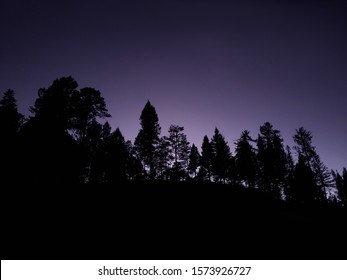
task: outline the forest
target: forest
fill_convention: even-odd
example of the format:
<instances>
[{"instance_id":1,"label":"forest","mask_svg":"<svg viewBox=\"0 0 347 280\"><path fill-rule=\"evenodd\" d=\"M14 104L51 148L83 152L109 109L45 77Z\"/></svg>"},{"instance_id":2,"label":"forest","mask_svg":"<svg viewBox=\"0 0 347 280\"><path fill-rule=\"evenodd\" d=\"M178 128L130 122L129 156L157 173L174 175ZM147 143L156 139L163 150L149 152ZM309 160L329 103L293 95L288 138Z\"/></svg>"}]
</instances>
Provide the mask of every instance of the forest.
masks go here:
<instances>
[{"instance_id":1,"label":"forest","mask_svg":"<svg viewBox=\"0 0 347 280\"><path fill-rule=\"evenodd\" d=\"M158 116L154 107L148 100L140 115L140 129L134 143L125 140L119 128L113 131L107 121L101 125L100 120L110 117L104 99L98 90L88 87L78 90L78 83L71 77L63 77L54 81L50 87L39 89L34 106L30 107L31 116L27 118L18 112L14 90L9 90L4 93L0 103L1 155L1 180L7 184L40 186L117 184L128 181L142 181L146 180L167 181L211 182L234 185L240 185L246 188L257 189L270 194L275 198L303 202L331 202L347 205L347 172L345 167L342 174L327 168L321 160L314 147L311 132L303 127L298 128L293 136L295 144L294 150L297 160L293 160L292 149L288 146L284 147L280 131L267 122L260 126L257 139L252 139L248 130L242 131L233 154L221 133L216 127L211 140L205 135L200 151L194 144L190 144L182 126L171 125L167 135L161 137L161 129Z\"/></svg>"},{"instance_id":2,"label":"forest","mask_svg":"<svg viewBox=\"0 0 347 280\"><path fill-rule=\"evenodd\" d=\"M183 126L171 125L166 135L162 136L156 108L148 101L140 114L140 129L134 142L125 140L119 128L113 131L105 119L111 117L100 91L89 87L78 89L78 83L71 77L63 77L53 81L49 87L39 89L34 105L30 107L31 116L25 118L18 110L14 91L10 89L4 93L0 102L0 113L1 185L3 196L2 208L7 213L14 211L20 213L5 216L6 238L15 238L15 247L4 251L10 257L13 248L20 248L22 258L30 258L29 252L40 249L39 257L54 257L53 252L65 252L71 244L71 236L60 239L55 237L66 236L66 230L91 237L96 225L102 225L103 233L95 233L99 238L120 241L111 247L125 258L148 258L145 252L154 246L158 250L152 252L154 258L171 257L188 258L206 257L205 245L220 256L220 248L211 245L223 241L229 257L236 253L238 258L262 258L265 251L270 252L270 258L285 257L288 252L296 253L299 258L324 258L323 249L330 249L331 257L335 249L344 244L345 236L342 229L346 216L347 198L347 172L345 167L341 174L328 168L321 160L314 146L311 132L303 126L297 129L293 137L295 147L284 146L280 131L267 122L260 126L257 139L252 139L248 130L241 131L233 152L217 127L211 138L204 136L201 148L189 143ZM89 250L82 242L74 238L75 256L81 258L90 257ZM55 241L48 248L41 244L39 231L53 234ZM170 237L171 242L162 247L155 243L156 236L161 233ZM23 231L29 233L32 242L26 242L20 236ZM134 255L128 248L145 248ZM181 247L188 244L192 250L188 252ZM235 246L235 240L248 241ZM124 240L131 241L131 245L122 245ZM112 225L118 225L117 237ZM96 249L96 243L91 243L92 248ZM29 227L37 230L28 232ZM332 239L337 243L331 246ZM322 239L319 243L313 240Z\"/></svg>"}]
</instances>

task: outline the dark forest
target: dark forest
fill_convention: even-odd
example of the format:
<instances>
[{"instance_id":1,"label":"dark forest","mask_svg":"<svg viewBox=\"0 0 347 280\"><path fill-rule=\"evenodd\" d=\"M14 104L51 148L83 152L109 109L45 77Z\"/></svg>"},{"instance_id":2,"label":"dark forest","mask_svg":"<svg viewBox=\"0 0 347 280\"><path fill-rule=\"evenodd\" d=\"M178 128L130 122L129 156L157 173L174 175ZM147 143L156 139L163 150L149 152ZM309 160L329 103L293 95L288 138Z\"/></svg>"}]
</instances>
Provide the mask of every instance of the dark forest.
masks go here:
<instances>
[{"instance_id":1,"label":"dark forest","mask_svg":"<svg viewBox=\"0 0 347 280\"><path fill-rule=\"evenodd\" d=\"M140 129L134 142L124 139L120 128L113 130L106 120L111 116L100 91L90 87L79 89L76 81L71 76L54 80L51 86L39 89L35 103L30 108L31 116L25 117L18 111L14 90L7 90L0 101L0 129L2 208L5 212L6 238L12 242L20 257L28 258L28 252L37 250L39 257L55 258L56 254L62 254L66 258L92 258L91 251L100 250L100 258L149 258L224 258L288 258L290 253L296 258L337 258L339 252L346 247L345 225L347 201L347 169L343 168L342 174L327 167L316 151L312 134L307 128L299 127L293 136L295 147L284 146L280 131L269 122L261 125L257 136L254 140L247 129L241 132L232 152L221 131L216 127L211 138L205 135L201 148L188 142L184 127L174 124L163 134L155 107L148 101L139 115ZM167 239L166 245L160 245L159 238ZM11 257L12 249L7 249L4 253ZM41 244L48 239L48 246ZM81 242L86 238L88 243Z\"/></svg>"}]
</instances>

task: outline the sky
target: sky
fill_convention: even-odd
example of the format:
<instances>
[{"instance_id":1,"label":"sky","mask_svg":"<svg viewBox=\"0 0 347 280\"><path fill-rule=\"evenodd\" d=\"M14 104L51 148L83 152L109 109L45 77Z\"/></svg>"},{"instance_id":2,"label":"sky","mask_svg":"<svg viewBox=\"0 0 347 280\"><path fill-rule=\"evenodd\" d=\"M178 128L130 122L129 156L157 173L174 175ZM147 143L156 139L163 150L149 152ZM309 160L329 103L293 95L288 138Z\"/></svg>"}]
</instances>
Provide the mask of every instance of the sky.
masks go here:
<instances>
[{"instance_id":1,"label":"sky","mask_svg":"<svg viewBox=\"0 0 347 280\"><path fill-rule=\"evenodd\" d=\"M78 83L80 88L93 87L101 91L112 118L108 119L114 131L118 126L125 138L133 141L140 129L139 116L148 99L156 109L164 136L171 124L184 126L189 141L200 148L204 134L211 138L216 126L224 136L234 154L234 143L247 128L255 139L263 122L269 122L281 132L285 145L294 146L292 138L296 129L302 126L312 132L313 142L322 160L330 168L341 172L343 166L347 167L347 105L347 5L340 1L286 1L168 0L128 1L106 0L0 0L0 94L10 88L15 91L20 113L29 116L29 106L33 106L39 88L50 86L55 79L71 75Z\"/></svg>"}]
</instances>

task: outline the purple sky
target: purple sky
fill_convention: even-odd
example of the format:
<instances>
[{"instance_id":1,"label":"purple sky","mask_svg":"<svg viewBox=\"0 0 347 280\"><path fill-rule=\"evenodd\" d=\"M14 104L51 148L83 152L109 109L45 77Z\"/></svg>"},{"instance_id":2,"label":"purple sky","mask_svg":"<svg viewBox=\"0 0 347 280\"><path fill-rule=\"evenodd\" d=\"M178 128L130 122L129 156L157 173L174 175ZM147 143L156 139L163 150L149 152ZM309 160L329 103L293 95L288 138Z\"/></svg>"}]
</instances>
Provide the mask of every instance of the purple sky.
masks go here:
<instances>
[{"instance_id":1,"label":"purple sky","mask_svg":"<svg viewBox=\"0 0 347 280\"><path fill-rule=\"evenodd\" d=\"M211 137L216 125L234 150L234 142L244 129L248 129L253 137L257 136L259 126L268 121L281 131L287 145L293 146L292 138L296 128L303 126L312 131L314 144L327 167L341 171L343 166L347 166L347 105L347 9L340 1L272 1L174 0L126 1L8 0L0 0L0 94L10 88L16 91L20 111L27 116L29 106L33 105L39 87L48 87L54 79L70 75L76 79L80 87L92 86L102 92L112 117L109 121L113 129L119 127L126 139L133 141L139 130L139 116L148 98L156 108L162 129L162 135L166 135L170 124L184 125L189 141L200 147L204 134Z\"/></svg>"}]
</instances>

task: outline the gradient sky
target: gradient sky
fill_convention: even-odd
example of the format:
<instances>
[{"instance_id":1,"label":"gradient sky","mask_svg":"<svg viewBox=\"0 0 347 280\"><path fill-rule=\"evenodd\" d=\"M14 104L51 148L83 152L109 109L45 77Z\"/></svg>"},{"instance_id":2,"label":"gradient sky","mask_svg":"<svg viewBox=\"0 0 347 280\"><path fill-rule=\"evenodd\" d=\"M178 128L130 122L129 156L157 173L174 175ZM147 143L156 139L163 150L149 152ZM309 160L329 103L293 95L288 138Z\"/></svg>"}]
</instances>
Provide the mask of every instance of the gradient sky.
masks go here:
<instances>
[{"instance_id":1,"label":"gradient sky","mask_svg":"<svg viewBox=\"0 0 347 280\"><path fill-rule=\"evenodd\" d=\"M76 79L80 87L92 86L102 92L112 117L109 121L113 129L119 127L127 140L133 141L139 130L139 116L148 98L156 109L162 129L162 135L166 135L170 123L184 126L189 141L200 147L204 135L212 136L215 127L219 128L234 152L234 143L244 129L248 129L255 139L259 130L259 126L268 121L281 132L286 144L293 146L292 138L296 128L303 126L313 132L313 142L324 163L330 168L341 171L343 166L347 166L347 11L343 1L296 1L156 0L143 1L79 0L0 0L0 93L5 92L9 87L15 90L20 112L29 116L28 107L33 105L40 87L48 87L54 79L71 75Z\"/></svg>"}]
</instances>

